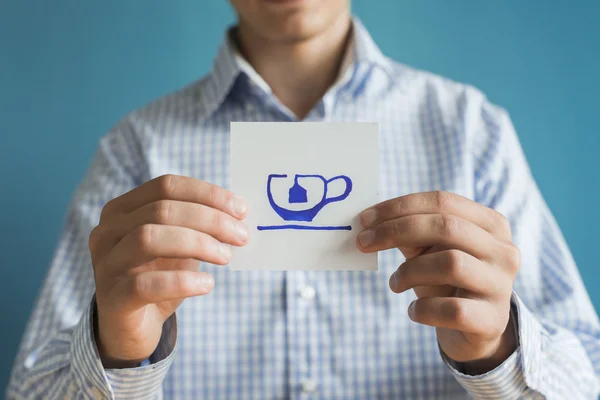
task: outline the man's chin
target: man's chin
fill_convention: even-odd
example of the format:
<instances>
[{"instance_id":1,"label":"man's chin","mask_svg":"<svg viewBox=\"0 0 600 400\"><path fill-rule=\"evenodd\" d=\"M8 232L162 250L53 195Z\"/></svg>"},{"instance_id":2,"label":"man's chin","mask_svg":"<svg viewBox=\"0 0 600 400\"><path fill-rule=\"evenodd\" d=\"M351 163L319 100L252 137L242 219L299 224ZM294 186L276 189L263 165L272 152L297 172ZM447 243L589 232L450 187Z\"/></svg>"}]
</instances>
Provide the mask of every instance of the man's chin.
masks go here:
<instances>
[{"instance_id":1,"label":"man's chin","mask_svg":"<svg viewBox=\"0 0 600 400\"><path fill-rule=\"evenodd\" d=\"M293 15L289 15L285 18L278 19L273 25L269 26L269 37L271 40L284 43L287 42L291 43L305 41L318 36L322 34L330 29L342 21L339 19L329 19L325 16L309 12L300 12Z\"/></svg>"},{"instance_id":2,"label":"man's chin","mask_svg":"<svg viewBox=\"0 0 600 400\"><path fill-rule=\"evenodd\" d=\"M277 23L270 27L269 32L269 36L272 40L280 42L297 42L307 40L321 33L328 28L323 21L319 21L310 15L294 15L287 18L278 20Z\"/></svg>"}]
</instances>

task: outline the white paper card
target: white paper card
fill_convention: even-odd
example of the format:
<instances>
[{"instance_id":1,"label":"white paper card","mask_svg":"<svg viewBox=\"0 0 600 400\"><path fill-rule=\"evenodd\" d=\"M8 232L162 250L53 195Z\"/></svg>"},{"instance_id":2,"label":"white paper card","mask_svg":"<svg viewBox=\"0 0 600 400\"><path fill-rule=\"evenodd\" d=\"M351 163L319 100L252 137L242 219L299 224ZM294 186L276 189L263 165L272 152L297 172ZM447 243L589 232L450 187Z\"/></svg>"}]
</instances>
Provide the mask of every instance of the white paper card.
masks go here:
<instances>
[{"instance_id":1,"label":"white paper card","mask_svg":"<svg viewBox=\"0 0 600 400\"><path fill-rule=\"evenodd\" d=\"M250 231L250 240L245 246L233 249L233 258L230 267L235 270L377 270L377 253L365 254L356 248L356 237L362 230L359 220L360 212L378 202L378 125L374 123L253 122L232 122L231 127L231 190L248 201L248 215L245 222Z\"/></svg>"}]
</instances>

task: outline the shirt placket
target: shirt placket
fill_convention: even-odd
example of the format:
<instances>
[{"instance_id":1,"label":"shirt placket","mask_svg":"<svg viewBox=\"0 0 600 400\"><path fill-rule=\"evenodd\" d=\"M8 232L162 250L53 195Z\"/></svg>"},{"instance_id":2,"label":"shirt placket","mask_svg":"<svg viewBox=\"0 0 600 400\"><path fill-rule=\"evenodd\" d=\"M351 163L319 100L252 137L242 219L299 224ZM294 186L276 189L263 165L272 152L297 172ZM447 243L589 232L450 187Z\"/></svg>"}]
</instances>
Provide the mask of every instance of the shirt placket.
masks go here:
<instances>
[{"instance_id":1,"label":"shirt placket","mask_svg":"<svg viewBox=\"0 0 600 400\"><path fill-rule=\"evenodd\" d=\"M286 280L287 288L287 304L288 347L290 398L299 400L317 398L319 389L319 382L317 374L317 363L319 362L318 345L316 298L318 294L314 282L314 273L310 271L288 271Z\"/></svg>"}]
</instances>

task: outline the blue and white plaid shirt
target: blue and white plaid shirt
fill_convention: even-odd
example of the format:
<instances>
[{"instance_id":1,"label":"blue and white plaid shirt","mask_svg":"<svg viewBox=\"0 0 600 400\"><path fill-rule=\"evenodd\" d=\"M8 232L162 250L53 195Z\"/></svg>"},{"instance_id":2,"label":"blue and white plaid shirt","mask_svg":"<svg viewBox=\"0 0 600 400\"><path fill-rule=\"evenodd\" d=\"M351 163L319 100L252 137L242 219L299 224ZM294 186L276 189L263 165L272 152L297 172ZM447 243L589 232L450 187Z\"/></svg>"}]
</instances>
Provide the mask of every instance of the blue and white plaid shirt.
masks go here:
<instances>
[{"instance_id":1,"label":"blue and white plaid shirt","mask_svg":"<svg viewBox=\"0 0 600 400\"><path fill-rule=\"evenodd\" d=\"M388 288L388 278L404 259L398 250L381 252L377 272L296 271L290 272L256 271L239 272L204 263L200 268L213 274L217 285L211 295L187 300L165 324L163 337L149 364L134 369L103 369L93 337L93 305L94 283L87 239L105 203L153 177L169 173L189 176L229 187L229 125L231 121L293 121L297 119L270 92L269 88L243 63L229 40L224 41L210 75L129 115L102 139L94 163L75 195L58 248L20 348L7 394L9 398L122 398L215 399L405 399L514 398L592 399L598 396L600 367L600 325L567 245L536 186L506 111L492 104L475 88L401 65L383 56L361 24L355 19L351 61L340 78L308 115L306 121L377 121L380 128L380 201L414 192L442 190L458 193L503 213L511 221L515 242L522 250L522 265L514 289L513 306L520 347L497 369L480 376L466 376L453 367L439 351L434 328L411 323L406 311L414 293L395 294Z\"/></svg>"}]
</instances>

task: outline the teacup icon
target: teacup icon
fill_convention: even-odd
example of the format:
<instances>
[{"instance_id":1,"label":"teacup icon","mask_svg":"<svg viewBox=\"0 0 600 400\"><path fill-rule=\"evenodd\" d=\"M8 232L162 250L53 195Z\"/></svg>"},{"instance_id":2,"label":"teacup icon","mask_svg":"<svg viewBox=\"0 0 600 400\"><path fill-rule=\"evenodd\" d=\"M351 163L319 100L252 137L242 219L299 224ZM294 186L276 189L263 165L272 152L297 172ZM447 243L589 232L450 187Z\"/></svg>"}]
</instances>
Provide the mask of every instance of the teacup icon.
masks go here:
<instances>
[{"instance_id":1,"label":"teacup icon","mask_svg":"<svg viewBox=\"0 0 600 400\"><path fill-rule=\"evenodd\" d=\"M310 207L295 209L287 208L277 204L273 196L272 185L274 179L281 179L289 177L285 174L269 174L267 181L267 194L270 204L273 209L280 217L286 221L300 221L311 222L320 211L328 204L346 199L352 190L352 180L344 174L327 179L321 175L313 174L295 174L293 186L289 190L288 203L291 205L307 205ZM305 188L300 185L299 179L312 178L319 180L322 184L322 197L315 202L313 197L312 206ZM343 180L345 184L344 192L338 196L328 197L328 184L338 180ZM338 227L341 229L348 229L348 227ZM290 229L304 229L296 227Z\"/></svg>"}]
</instances>

